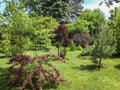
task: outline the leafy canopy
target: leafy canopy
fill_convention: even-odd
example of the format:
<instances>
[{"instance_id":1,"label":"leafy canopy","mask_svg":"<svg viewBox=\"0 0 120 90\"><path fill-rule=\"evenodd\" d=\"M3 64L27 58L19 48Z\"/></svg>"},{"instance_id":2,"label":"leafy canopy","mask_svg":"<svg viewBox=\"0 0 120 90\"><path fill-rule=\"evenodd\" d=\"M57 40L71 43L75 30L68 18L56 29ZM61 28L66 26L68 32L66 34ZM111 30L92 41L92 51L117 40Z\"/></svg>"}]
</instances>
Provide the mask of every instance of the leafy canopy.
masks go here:
<instances>
[{"instance_id":1,"label":"leafy canopy","mask_svg":"<svg viewBox=\"0 0 120 90\"><path fill-rule=\"evenodd\" d=\"M108 24L110 28L110 29L113 33L114 38L115 37L117 45L117 47L116 52L117 50L116 54L120 55L120 8L118 7L114 8L114 9L110 11L109 23Z\"/></svg>"}]
</instances>

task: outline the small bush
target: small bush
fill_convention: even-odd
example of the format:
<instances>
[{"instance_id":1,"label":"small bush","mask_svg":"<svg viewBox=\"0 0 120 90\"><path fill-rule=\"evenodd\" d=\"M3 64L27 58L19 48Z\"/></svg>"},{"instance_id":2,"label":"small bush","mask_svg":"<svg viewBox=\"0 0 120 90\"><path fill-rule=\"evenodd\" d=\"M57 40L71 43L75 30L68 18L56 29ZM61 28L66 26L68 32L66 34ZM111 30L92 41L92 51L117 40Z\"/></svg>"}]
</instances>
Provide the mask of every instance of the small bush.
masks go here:
<instances>
[{"instance_id":1,"label":"small bush","mask_svg":"<svg viewBox=\"0 0 120 90\"><path fill-rule=\"evenodd\" d=\"M78 46L80 45L84 48L85 48L87 44L88 45L92 44L92 40L91 39L88 35L79 33L78 33L73 36L73 41L77 47Z\"/></svg>"},{"instance_id":2,"label":"small bush","mask_svg":"<svg viewBox=\"0 0 120 90\"><path fill-rule=\"evenodd\" d=\"M37 89L42 90L42 88L43 86L51 83L51 82L55 85L56 85L60 84L63 80L60 73L53 65L49 63L49 57L64 62L64 59L61 58L55 55L48 54L41 56L36 56L32 58L30 56L21 54L22 55L18 55L14 57L9 60L9 63L12 63L12 67L11 65L8 70L9 72L7 78L7 79L9 82L11 84L15 86L19 86L20 88L20 90L24 90L28 85L30 89L35 90Z\"/></svg>"}]
</instances>

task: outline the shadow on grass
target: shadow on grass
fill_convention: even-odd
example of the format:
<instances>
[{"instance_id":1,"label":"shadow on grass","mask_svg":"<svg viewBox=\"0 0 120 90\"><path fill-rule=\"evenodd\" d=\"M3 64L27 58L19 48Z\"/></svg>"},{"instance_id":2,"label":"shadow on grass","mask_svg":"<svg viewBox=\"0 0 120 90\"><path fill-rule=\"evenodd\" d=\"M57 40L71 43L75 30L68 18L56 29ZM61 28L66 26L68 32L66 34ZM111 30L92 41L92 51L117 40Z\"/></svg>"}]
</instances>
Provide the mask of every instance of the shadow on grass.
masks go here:
<instances>
[{"instance_id":1,"label":"shadow on grass","mask_svg":"<svg viewBox=\"0 0 120 90\"><path fill-rule=\"evenodd\" d=\"M0 56L0 58L6 58L6 56Z\"/></svg>"},{"instance_id":2,"label":"shadow on grass","mask_svg":"<svg viewBox=\"0 0 120 90\"><path fill-rule=\"evenodd\" d=\"M13 90L13 87L9 85L6 78L7 74L8 68L0 68L0 90Z\"/></svg>"},{"instance_id":3,"label":"shadow on grass","mask_svg":"<svg viewBox=\"0 0 120 90\"><path fill-rule=\"evenodd\" d=\"M79 56L78 54L76 58L84 60L92 60L92 59L89 55L87 56L81 56L79 53Z\"/></svg>"},{"instance_id":4,"label":"shadow on grass","mask_svg":"<svg viewBox=\"0 0 120 90\"><path fill-rule=\"evenodd\" d=\"M6 58L6 56L4 54L0 53L0 58Z\"/></svg>"},{"instance_id":5,"label":"shadow on grass","mask_svg":"<svg viewBox=\"0 0 120 90\"><path fill-rule=\"evenodd\" d=\"M82 70L93 71L98 70L98 67L95 65L82 65L79 67L71 67L74 69Z\"/></svg>"},{"instance_id":6,"label":"shadow on grass","mask_svg":"<svg viewBox=\"0 0 120 90\"><path fill-rule=\"evenodd\" d=\"M43 85L43 90L48 90L52 89L56 90L57 88L57 86L53 83L55 82L51 82L50 84Z\"/></svg>"},{"instance_id":7,"label":"shadow on grass","mask_svg":"<svg viewBox=\"0 0 120 90\"><path fill-rule=\"evenodd\" d=\"M113 67L120 70L120 64L116 65Z\"/></svg>"}]
</instances>

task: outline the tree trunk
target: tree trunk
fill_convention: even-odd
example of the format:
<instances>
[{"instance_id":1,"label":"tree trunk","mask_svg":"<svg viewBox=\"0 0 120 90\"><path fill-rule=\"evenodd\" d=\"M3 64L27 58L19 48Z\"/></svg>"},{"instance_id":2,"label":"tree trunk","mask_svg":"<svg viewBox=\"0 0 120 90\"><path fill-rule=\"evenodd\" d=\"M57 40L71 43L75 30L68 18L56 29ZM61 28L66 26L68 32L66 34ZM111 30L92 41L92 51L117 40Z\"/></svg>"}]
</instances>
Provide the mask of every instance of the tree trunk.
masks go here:
<instances>
[{"instance_id":1,"label":"tree trunk","mask_svg":"<svg viewBox=\"0 0 120 90\"><path fill-rule=\"evenodd\" d=\"M64 47L63 55L62 59L63 57L65 60L66 52L66 47Z\"/></svg>"},{"instance_id":2,"label":"tree trunk","mask_svg":"<svg viewBox=\"0 0 120 90\"><path fill-rule=\"evenodd\" d=\"M102 47L101 45L100 54L98 67L100 70L102 58Z\"/></svg>"},{"instance_id":3,"label":"tree trunk","mask_svg":"<svg viewBox=\"0 0 120 90\"><path fill-rule=\"evenodd\" d=\"M60 56L60 48L58 46L58 56Z\"/></svg>"},{"instance_id":4,"label":"tree trunk","mask_svg":"<svg viewBox=\"0 0 120 90\"><path fill-rule=\"evenodd\" d=\"M101 66L102 56L100 56L98 67L100 69Z\"/></svg>"},{"instance_id":5,"label":"tree trunk","mask_svg":"<svg viewBox=\"0 0 120 90\"><path fill-rule=\"evenodd\" d=\"M60 42L58 42L58 56L60 56Z\"/></svg>"}]
</instances>

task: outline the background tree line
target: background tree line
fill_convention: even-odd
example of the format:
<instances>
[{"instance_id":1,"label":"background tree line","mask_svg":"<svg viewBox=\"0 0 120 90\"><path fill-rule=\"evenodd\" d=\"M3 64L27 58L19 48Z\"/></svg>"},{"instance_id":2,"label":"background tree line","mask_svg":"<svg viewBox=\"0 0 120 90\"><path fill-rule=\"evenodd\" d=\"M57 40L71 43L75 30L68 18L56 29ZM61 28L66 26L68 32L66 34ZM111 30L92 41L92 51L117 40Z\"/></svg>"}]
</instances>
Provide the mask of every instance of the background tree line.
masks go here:
<instances>
[{"instance_id":1,"label":"background tree line","mask_svg":"<svg viewBox=\"0 0 120 90\"><path fill-rule=\"evenodd\" d=\"M77 50L82 52L81 56L82 55L90 56L92 57L92 61L99 70L102 66L102 62L103 58L106 58L115 55L120 57L120 7L116 7L110 11L110 16L108 20L106 20L103 12L99 9L89 10L90 9L83 10L82 4L84 0L14 0L8 1L10 0L5 0L6 6L4 12L0 14L0 53L5 54L6 57L10 57L9 63L12 64L8 71L9 72L7 78L8 82L15 86L15 85L20 86L20 90L22 90L28 86L33 90L37 89L42 90L44 85L53 84L57 85L64 81L61 77L60 72L49 62L53 57L53 61L57 59L63 62L65 62L67 51L73 51L72 53ZM55 46L58 50L58 56L50 54L46 54L41 56L36 51L47 50L48 53L50 48ZM113 4L113 2L120 2L117 0L105 0L106 5L109 6ZM25 54L29 51L35 51L36 53L35 58Z\"/></svg>"},{"instance_id":2,"label":"background tree line","mask_svg":"<svg viewBox=\"0 0 120 90\"><path fill-rule=\"evenodd\" d=\"M110 53L112 54L105 54L108 55L113 55L113 52L115 53L114 54L119 56L120 49L119 30L119 25L120 21L119 18L120 8L118 7L110 11L110 15L109 20L106 20L104 14L101 10L98 9L92 10L87 9L83 11L83 7L82 6L83 0L67 0L69 1L63 0L34 0L30 0L32 1L26 0L13 0L9 1L5 0L6 4L6 7L3 14L2 13L0 17L1 23L1 32L0 30L1 36L1 40L0 38L1 43L1 47L0 51L4 53L9 56L10 55L15 55L15 54L24 52L25 50L32 49L39 50L42 48L47 48L52 42L55 36L54 29L55 28L57 28L59 24L65 24L67 28L68 32L65 36L72 40L75 46L78 45L82 46L82 48L86 48L87 50L87 43L89 46L88 41L92 43L90 47L92 47L93 48L88 51L92 55L97 52L100 53L101 51L102 55L106 53ZM106 52L105 49L101 49L101 48L106 45L107 48L110 44L110 46L115 46L111 48L109 47ZM111 1L105 1L106 4L107 2L110 6L112 2L116 2L118 3L120 1L115 1L109 2ZM107 35L108 35L112 38L107 39ZM59 30L64 30L65 28L61 29ZM103 57L100 55L96 55L101 57ZM62 43L64 41L64 37L63 39ZM98 50L99 51L95 51L93 50ZM75 20L74 22L71 20ZM112 52L111 49L114 51ZM104 37L102 35L103 33ZM91 39L86 39L89 38Z\"/></svg>"}]
</instances>

